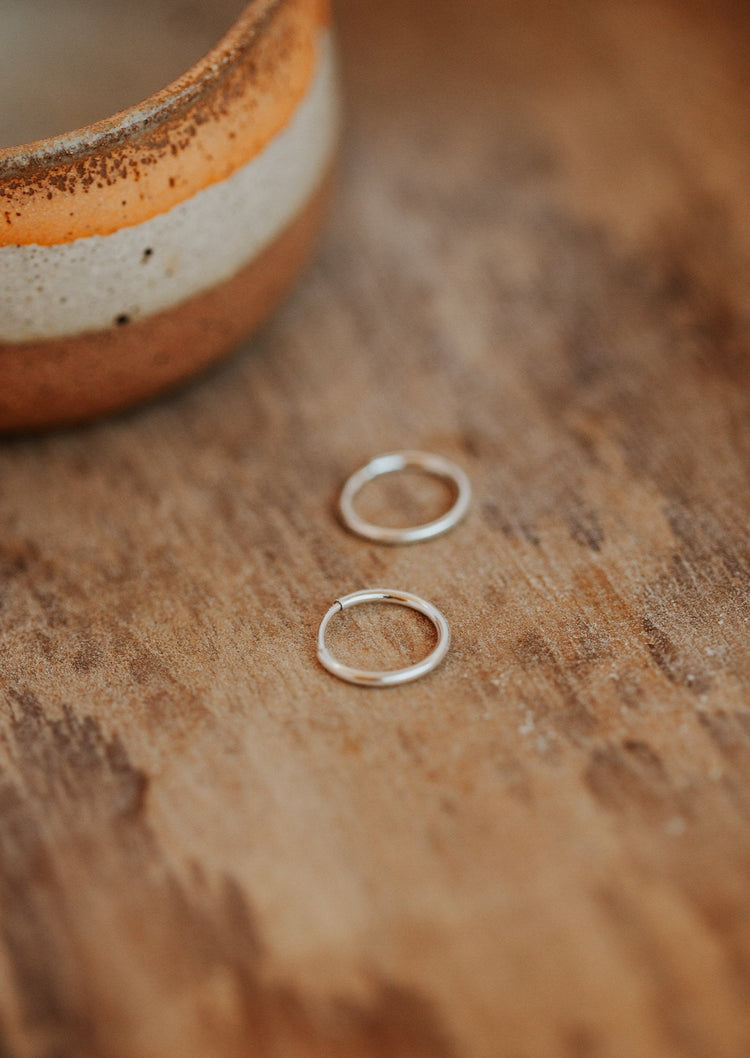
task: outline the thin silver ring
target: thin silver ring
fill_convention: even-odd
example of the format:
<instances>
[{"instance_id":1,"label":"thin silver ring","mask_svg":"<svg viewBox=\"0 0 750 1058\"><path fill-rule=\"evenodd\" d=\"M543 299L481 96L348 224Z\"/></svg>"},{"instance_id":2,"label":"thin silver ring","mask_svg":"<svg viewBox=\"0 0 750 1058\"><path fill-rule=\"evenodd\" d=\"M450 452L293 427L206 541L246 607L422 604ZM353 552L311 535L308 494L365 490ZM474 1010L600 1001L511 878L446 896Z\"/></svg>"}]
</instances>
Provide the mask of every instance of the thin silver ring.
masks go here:
<instances>
[{"instance_id":1,"label":"thin silver ring","mask_svg":"<svg viewBox=\"0 0 750 1058\"><path fill-rule=\"evenodd\" d=\"M340 679L353 684L370 687L391 687L416 680L434 670L444 658L450 646L450 631L447 621L438 609L418 596L403 591L384 589L369 589L355 592L337 599L323 619L318 632L317 655L322 666L329 672ZM325 644L326 631L330 622L335 616L352 607L372 602L387 602L407 607L423 614L433 623L438 635L438 642L432 652L423 660L413 665L400 669L381 671L360 670L343 664L332 655Z\"/></svg>"},{"instance_id":2,"label":"thin silver ring","mask_svg":"<svg viewBox=\"0 0 750 1058\"><path fill-rule=\"evenodd\" d=\"M417 451L399 451L378 456L352 475L345 484L339 502L340 515L346 527L359 536L380 543L393 545L412 543L432 538L448 531L460 522L467 513L471 499L471 484L465 472L455 464L441 456ZM444 515L430 522L407 528L394 528L375 525L359 516L354 509L354 500L364 486L381 475L402 471L408 468L417 468L450 483L455 490L456 496L454 504Z\"/></svg>"}]
</instances>

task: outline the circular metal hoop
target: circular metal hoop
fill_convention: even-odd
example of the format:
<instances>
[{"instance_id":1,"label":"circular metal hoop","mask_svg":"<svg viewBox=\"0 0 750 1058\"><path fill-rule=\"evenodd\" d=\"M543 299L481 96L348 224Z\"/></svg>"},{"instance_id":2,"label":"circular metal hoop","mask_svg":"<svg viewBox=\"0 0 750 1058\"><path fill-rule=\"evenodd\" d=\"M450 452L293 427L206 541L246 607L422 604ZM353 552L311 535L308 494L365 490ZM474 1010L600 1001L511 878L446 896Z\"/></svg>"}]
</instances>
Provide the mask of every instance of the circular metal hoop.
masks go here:
<instances>
[{"instance_id":1,"label":"circular metal hoop","mask_svg":"<svg viewBox=\"0 0 750 1058\"><path fill-rule=\"evenodd\" d=\"M444 658L450 646L450 629L443 615L436 607L417 596L406 592L386 589L368 589L343 596L336 601L322 620L318 634L317 653L321 665L329 672L340 679L353 684L370 687L391 687L416 680L434 670ZM325 644L326 631L333 617L352 607L373 602L393 603L412 609L425 615L435 627L438 635L438 643L428 657L415 664L401 669L381 671L360 670L343 664L332 655Z\"/></svg>"},{"instance_id":2,"label":"circular metal hoop","mask_svg":"<svg viewBox=\"0 0 750 1058\"><path fill-rule=\"evenodd\" d=\"M401 451L378 456L350 477L343 488L339 503L340 515L346 527L359 536L380 543L393 545L412 543L432 538L448 531L460 522L467 512L471 499L471 487L468 477L460 467L441 456L417 451ZM382 527L369 522L358 515L354 508L354 499L366 484L383 475L402 471L408 468L417 468L450 483L456 494L455 502L448 512L437 519L414 527L402 528Z\"/></svg>"}]
</instances>

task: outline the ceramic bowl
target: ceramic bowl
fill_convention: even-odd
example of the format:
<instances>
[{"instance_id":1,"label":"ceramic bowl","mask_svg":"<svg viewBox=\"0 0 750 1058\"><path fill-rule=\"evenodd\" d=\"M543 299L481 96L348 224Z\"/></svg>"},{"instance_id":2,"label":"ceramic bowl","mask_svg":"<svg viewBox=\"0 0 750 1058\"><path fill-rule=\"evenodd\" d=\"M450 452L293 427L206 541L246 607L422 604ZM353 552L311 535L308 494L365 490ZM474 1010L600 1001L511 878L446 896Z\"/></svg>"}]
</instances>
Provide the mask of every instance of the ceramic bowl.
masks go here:
<instances>
[{"instance_id":1,"label":"ceramic bowl","mask_svg":"<svg viewBox=\"0 0 750 1058\"><path fill-rule=\"evenodd\" d=\"M0 429L4 432L72 422L125 407L174 385L228 352L272 311L305 261L321 222L337 140L338 110L328 0L253 0L217 45L183 75L136 105L69 133L0 149Z\"/></svg>"}]
</instances>

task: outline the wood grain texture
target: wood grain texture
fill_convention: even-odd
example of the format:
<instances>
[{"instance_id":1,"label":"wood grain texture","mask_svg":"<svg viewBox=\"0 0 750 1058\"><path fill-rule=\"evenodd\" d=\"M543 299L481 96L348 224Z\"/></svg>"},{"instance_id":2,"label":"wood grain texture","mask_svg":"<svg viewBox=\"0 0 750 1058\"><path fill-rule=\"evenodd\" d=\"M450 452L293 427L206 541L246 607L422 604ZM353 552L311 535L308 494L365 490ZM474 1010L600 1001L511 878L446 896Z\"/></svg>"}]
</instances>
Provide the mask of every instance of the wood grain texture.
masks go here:
<instances>
[{"instance_id":1,"label":"wood grain texture","mask_svg":"<svg viewBox=\"0 0 750 1058\"><path fill-rule=\"evenodd\" d=\"M744 3L664 0L470 0L347 0L338 11L350 101L349 134L332 222L313 269L262 338L219 371L174 398L111 422L39 439L7 441L0 450L0 1054L9 1058L741 1058L750 1053L750 365L749 37ZM441 671L419 684L383 693L344 686L316 667L314 641L319 618L338 593L380 584L416 591L440 605L453 625L455 645ZM376 548L344 534L331 513L342 480L371 454L399 447L435 449L463 464L476 486L473 514L453 535L408 550ZM430 641L420 621L361 612L340 630L337 645L360 659L415 657ZM440 495L419 483L366 497L372 511L432 509Z\"/></svg>"}]
</instances>

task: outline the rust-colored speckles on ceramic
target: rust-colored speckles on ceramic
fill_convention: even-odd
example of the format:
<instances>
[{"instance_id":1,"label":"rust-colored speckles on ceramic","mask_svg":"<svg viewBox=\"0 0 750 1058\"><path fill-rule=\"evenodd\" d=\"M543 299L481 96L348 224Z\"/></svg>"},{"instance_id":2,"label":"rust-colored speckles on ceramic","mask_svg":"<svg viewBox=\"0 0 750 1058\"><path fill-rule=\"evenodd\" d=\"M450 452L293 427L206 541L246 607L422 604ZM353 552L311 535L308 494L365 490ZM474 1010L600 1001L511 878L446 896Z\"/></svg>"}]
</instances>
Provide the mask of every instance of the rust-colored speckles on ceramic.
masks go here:
<instances>
[{"instance_id":1,"label":"rust-colored speckles on ceramic","mask_svg":"<svg viewBox=\"0 0 750 1058\"><path fill-rule=\"evenodd\" d=\"M23 147L0 151L0 209L7 223L0 225L0 244L55 244L94 234L105 235L163 212L211 184L224 179L261 152L290 119L305 94L314 71L317 35L328 24L328 4L322 0L266 0L251 4L223 42L186 75L140 105L84 131Z\"/></svg>"},{"instance_id":2,"label":"rust-colored speckles on ceramic","mask_svg":"<svg viewBox=\"0 0 750 1058\"><path fill-rule=\"evenodd\" d=\"M121 407L161 390L221 356L265 317L296 274L313 240L337 142L338 108L334 60L326 0L255 0L221 43L187 74L137 107L80 131L0 152L0 319L0 430L14 430L76 420Z\"/></svg>"}]
</instances>

